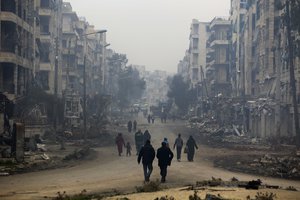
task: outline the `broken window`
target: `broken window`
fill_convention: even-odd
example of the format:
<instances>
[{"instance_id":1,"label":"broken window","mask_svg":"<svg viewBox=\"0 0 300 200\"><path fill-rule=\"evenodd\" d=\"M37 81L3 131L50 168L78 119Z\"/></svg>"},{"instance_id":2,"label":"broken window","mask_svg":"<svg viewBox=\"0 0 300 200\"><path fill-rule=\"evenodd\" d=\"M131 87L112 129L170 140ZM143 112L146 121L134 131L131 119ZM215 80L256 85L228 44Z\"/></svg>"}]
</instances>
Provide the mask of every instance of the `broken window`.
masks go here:
<instances>
[{"instance_id":1,"label":"broken window","mask_svg":"<svg viewBox=\"0 0 300 200\"><path fill-rule=\"evenodd\" d=\"M40 57L40 61L45 63L50 62L50 43L42 43L41 46Z\"/></svg>"},{"instance_id":2,"label":"broken window","mask_svg":"<svg viewBox=\"0 0 300 200\"><path fill-rule=\"evenodd\" d=\"M50 35L49 25L50 23L50 17L48 16L40 16L40 33L44 35Z\"/></svg>"},{"instance_id":3,"label":"broken window","mask_svg":"<svg viewBox=\"0 0 300 200\"><path fill-rule=\"evenodd\" d=\"M1 11L11 12L16 13L16 6L15 1L9 0L2 0L1 3Z\"/></svg>"},{"instance_id":4,"label":"broken window","mask_svg":"<svg viewBox=\"0 0 300 200\"><path fill-rule=\"evenodd\" d=\"M50 7L50 0L41 0L40 5L41 8L44 8L49 9Z\"/></svg>"},{"instance_id":5,"label":"broken window","mask_svg":"<svg viewBox=\"0 0 300 200\"><path fill-rule=\"evenodd\" d=\"M1 63L1 65L3 72L3 78L2 76L3 82L3 90L4 92L8 92L10 94L14 94L15 89L14 80L14 65L11 63Z\"/></svg>"},{"instance_id":6,"label":"broken window","mask_svg":"<svg viewBox=\"0 0 300 200\"><path fill-rule=\"evenodd\" d=\"M199 76L198 78L199 70L198 68L193 68L192 73L193 71L192 76L193 81L194 80L198 80Z\"/></svg>"},{"instance_id":7,"label":"broken window","mask_svg":"<svg viewBox=\"0 0 300 200\"><path fill-rule=\"evenodd\" d=\"M16 24L12 23L13 22L2 21L1 24L1 51L7 52L11 52L14 53L15 51L15 47L17 39L16 36Z\"/></svg>"},{"instance_id":8,"label":"broken window","mask_svg":"<svg viewBox=\"0 0 300 200\"><path fill-rule=\"evenodd\" d=\"M198 38L193 38L193 49L198 49L198 42L199 42Z\"/></svg>"},{"instance_id":9,"label":"broken window","mask_svg":"<svg viewBox=\"0 0 300 200\"><path fill-rule=\"evenodd\" d=\"M40 83L43 89L45 90L49 90L49 72L47 71L40 71L39 73L40 79Z\"/></svg>"}]
</instances>

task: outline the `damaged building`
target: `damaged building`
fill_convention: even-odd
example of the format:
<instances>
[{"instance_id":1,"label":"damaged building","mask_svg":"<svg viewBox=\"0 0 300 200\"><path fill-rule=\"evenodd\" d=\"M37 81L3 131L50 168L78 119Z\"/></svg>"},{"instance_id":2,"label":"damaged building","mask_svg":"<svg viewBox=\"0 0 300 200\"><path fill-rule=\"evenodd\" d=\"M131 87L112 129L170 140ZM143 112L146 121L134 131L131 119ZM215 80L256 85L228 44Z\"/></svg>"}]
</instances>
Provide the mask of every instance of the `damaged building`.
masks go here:
<instances>
[{"instance_id":1,"label":"damaged building","mask_svg":"<svg viewBox=\"0 0 300 200\"><path fill-rule=\"evenodd\" d=\"M40 50L40 65L38 73L37 72L39 82L44 91L50 94L58 94L60 97L62 94L62 90L61 86L62 78L62 70L60 66L62 61L61 56L61 40L62 18L62 14L61 10L62 4L62 0L36 0L38 17L37 20L37 24L39 28Z\"/></svg>"},{"instance_id":2,"label":"damaged building","mask_svg":"<svg viewBox=\"0 0 300 200\"><path fill-rule=\"evenodd\" d=\"M33 16L34 14L35 0L20 0L16 1L6 0L1 0L0 3L1 7L0 20L1 25L0 30L1 37L0 44L0 91L4 93L11 100L24 95L33 76L35 55L34 21Z\"/></svg>"},{"instance_id":3,"label":"damaged building","mask_svg":"<svg viewBox=\"0 0 300 200\"><path fill-rule=\"evenodd\" d=\"M191 84L199 86L197 92L206 93L208 94L198 98L198 107L211 109L211 113L219 114L223 112L214 110L216 107L214 103L231 102L235 102L234 105L227 104L234 112L225 114L233 119L238 115L240 120L236 123L242 127L249 136L265 138L279 138L283 137L294 138L296 134L295 129L293 104L290 69L288 58L289 54L287 37L288 33L286 23L282 17L286 15L285 0L231 0L230 16L225 18L221 17L215 17L209 24L208 37L206 41L206 67L204 70L206 75L202 81L197 81L198 71L195 76L190 67L195 59L189 50L178 65L178 73L183 75ZM295 68L296 100L299 106L300 93L299 56L295 55L293 59ZM299 41L299 33L292 31L292 39ZM194 42L190 43L190 49L194 50ZM203 110L196 113L203 113ZM204 101L208 106L204 106Z\"/></svg>"},{"instance_id":4,"label":"damaged building","mask_svg":"<svg viewBox=\"0 0 300 200\"><path fill-rule=\"evenodd\" d=\"M229 61L229 42L230 22L228 18L220 17L215 17L211 22L209 27L210 31L210 35L207 41L208 54L207 55L206 75L208 84L209 85L208 89L210 97L222 96L229 97L231 96L231 87Z\"/></svg>"}]
</instances>

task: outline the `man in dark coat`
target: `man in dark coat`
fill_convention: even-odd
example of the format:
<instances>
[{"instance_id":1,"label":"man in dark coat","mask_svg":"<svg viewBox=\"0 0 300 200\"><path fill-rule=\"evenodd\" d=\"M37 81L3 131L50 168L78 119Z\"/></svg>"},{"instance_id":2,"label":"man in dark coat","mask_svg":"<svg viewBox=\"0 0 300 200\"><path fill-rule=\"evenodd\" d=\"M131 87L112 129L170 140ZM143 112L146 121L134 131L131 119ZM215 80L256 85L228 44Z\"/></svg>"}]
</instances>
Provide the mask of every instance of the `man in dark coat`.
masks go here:
<instances>
[{"instance_id":1,"label":"man in dark coat","mask_svg":"<svg viewBox=\"0 0 300 200\"><path fill-rule=\"evenodd\" d=\"M135 141L136 151L136 155L138 155L144 143L144 138L143 134L140 129L135 133Z\"/></svg>"},{"instance_id":2,"label":"man in dark coat","mask_svg":"<svg viewBox=\"0 0 300 200\"><path fill-rule=\"evenodd\" d=\"M133 125L133 131L135 132L137 128L137 122L138 121L134 120Z\"/></svg>"},{"instance_id":3,"label":"man in dark coat","mask_svg":"<svg viewBox=\"0 0 300 200\"><path fill-rule=\"evenodd\" d=\"M149 182L150 180L150 176L151 174L153 169L153 165L152 164L155 157L155 151L150 142L150 140L147 140L145 143L145 144L141 149L139 153L137 161L139 165L142 158L143 169L144 173L144 178L145 182Z\"/></svg>"},{"instance_id":4,"label":"man in dark coat","mask_svg":"<svg viewBox=\"0 0 300 200\"><path fill-rule=\"evenodd\" d=\"M193 137L191 135L188 140L186 145L187 145L188 150L187 153L187 157L189 162L193 162L194 155L195 151L195 148L198 149L198 147Z\"/></svg>"},{"instance_id":5,"label":"man in dark coat","mask_svg":"<svg viewBox=\"0 0 300 200\"><path fill-rule=\"evenodd\" d=\"M165 142L162 142L162 146L157 150L157 154L156 156L158 159L158 165L160 168L161 181L163 184L166 180L167 171L167 167L171 165L171 161L172 161L174 155L173 154L171 150L167 146Z\"/></svg>"},{"instance_id":6,"label":"man in dark coat","mask_svg":"<svg viewBox=\"0 0 300 200\"><path fill-rule=\"evenodd\" d=\"M130 120L127 125L128 131L129 132L133 131L132 130L132 121Z\"/></svg>"},{"instance_id":7,"label":"man in dark coat","mask_svg":"<svg viewBox=\"0 0 300 200\"><path fill-rule=\"evenodd\" d=\"M151 121L151 115L149 114L147 118L149 125Z\"/></svg>"},{"instance_id":8,"label":"man in dark coat","mask_svg":"<svg viewBox=\"0 0 300 200\"><path fill-rule=\"evenodd\" d=\"M179 133L177 138L176 138L173 148L174 150L176 146L177 154L177 161L180 162L182 149L183 145L183 141L181 137L181 134Z\"/></svg>"},{"instance_id":9,"label":"man in dark coat","mask_svg":"<svg viewBox=\"0 0 300 200\"><path fill-rule=\"evenodd\" d=\"M151 140L151 135L149 131L147 130L145 130L144 135L144 143L148 140L152 141Z\"/></svg>"}]
</instances>

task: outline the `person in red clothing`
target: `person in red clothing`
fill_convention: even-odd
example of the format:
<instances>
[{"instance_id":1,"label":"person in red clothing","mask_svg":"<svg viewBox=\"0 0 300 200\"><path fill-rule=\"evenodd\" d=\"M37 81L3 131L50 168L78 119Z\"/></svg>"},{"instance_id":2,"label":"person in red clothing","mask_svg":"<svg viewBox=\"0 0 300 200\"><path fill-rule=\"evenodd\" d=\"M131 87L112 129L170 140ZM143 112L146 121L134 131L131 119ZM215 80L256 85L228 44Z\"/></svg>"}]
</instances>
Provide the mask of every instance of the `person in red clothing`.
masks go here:
<instances>
[{"instance_id":1,"label":"person in red clothing","mask_svg":"<svg viewBox=\"0 0 300 200\"><path fill-rule=\"evenodd\" d=\"M119 155L120 157L123 151L123 145L125 148L125 143L124 139L122 135L122 133L118 133L118 134L115 140L116 145L117 145Z\"/></svg>"}]
</instances>

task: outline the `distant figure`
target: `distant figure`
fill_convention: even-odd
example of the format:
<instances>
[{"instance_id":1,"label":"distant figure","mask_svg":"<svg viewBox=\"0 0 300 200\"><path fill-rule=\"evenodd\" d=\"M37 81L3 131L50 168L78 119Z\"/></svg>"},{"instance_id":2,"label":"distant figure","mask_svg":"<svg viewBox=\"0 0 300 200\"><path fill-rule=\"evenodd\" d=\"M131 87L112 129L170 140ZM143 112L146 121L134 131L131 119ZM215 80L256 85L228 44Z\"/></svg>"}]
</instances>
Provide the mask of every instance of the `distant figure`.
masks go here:
<instances>
[{"instance_id":1,"label":"distant figure","mask_svg":"<svg viewBox=\"0 0 300 200\"><path fill-rule=\"evenodd\" d=\"M138 121L134 120L133 125L133 131L135 132L137 128L137 122Z\"/></svg>"},{"instance_id":2,"label":"distant figure","mask_svg":"<svg viewBox=\"0 0 300 200\"><path fill-rule=\"evenodd\" d=\"M132 129L132 121L130 120L127 125L128 131L129 132L131 133Z\"/></svg>"},{"instance_id":3,"label":"distant figure","mask_svg":"<svg viewBox=\"0 0 300 200\"><path fill-rule=\"evenodd\" d=\"M152 120L152 124L154 124L155 117L153 116L155 115L152 115L151 120Z\"/></svg>"},{"instance_id":4,"label":"distant figure","mask_svg":"<svg viewBox=\"0 0 300 200\"><path fill-rule=\"evenodd\" d=\"M122 135L122 133L118 133L118 135L115 140L116 146L117 144L119 156L121 156L123 149L123 145L125 148L125 144L124 139Z\"/></svg>"},{"instance_id":5,"label":"distant figure","mask_svg":"<svg viewBox=\"0 0 300 200\"><path fill-rule=\"evenodd\" d=\"M144 143L144 139L143 134L140 129L135 133L135 141L136 151L136 155L138 155Z\"/></svg>"},{"instance_id":6,"label":"distant figure","mask_svg":"<svg viewBox=\"0 0 300 200\"><path fill-rule=\"evenodd\" d=\"M127 142L126 147L126 156L131 156L131 152L132 148L130 142Z\"/></svg>"},{"instance_id":7,"label":"distant figure","mask_svg":"<svg viewBox=\"0 0 300 200\"><path fill-rule=\"evenodd\" d=\"M148 118L148 122L150 125L151 121L151 115L149 113L147 120Z\"/></svg>"},{"instance_id":8,"label":"distant figure","mask_svg":"<svg viewBox=\"0 0 300 200\"><path fill-rule=\"evenodd\" d=\"M187 142L187 144L186 144L188 149L187 154L187 158L189 162L193 162L193 160L195 152L195 148L198 149L198 147L193 137L191 136L190 136Z\"/></svg>"},{"instance_id":9,"label":"distant figure","mask_svg":"<svg viewBox=\"0 0 300 200\"><path fill-rule=\"evenodd\" d=\"M167 172L167 167L171 165L171 162L173 158L173 154L171 150L167 147L165 142L162 142L162 146L157 150L157 154L156 156L158 160L158 165L160 168L161 181L163 184L166 180Z\"/></svg>"},{"instance_id":10,"label":"distant figure","mask_svg":"<svg viewBox=\"0 0 300 200\"><path fill-rule=\"evenodd\" d=\"M167 117L167 113L164 112L163 118L164 122L165 123L166 123Z\"/></svg>"},{"instance_id":11,"label":"distant figure","mask_svg":"<svg viewBox=\"0 0 300 200\"><path fill-rule=\"evenodd\" d=\"M181 158L181 154L183 145L183 141L181 137L181 134L179 133L177 138L176 138L173 148L174 150L176 146L177 157L177 161L180 162Z\"/></svg>"},{"instance_id":12,"label":"distant figure","mask_svg":"<svg viewBox=\"0 0 300 200\"><path fill-rule=\"evenodd\" d=\"M144 143L148 140L152 141L151 140L151 135L148 130L145 130L144 134L143 138L144 136Z\"/></svg>"},{"instance_id":13,"label":"distant figure","mask_svg":"<svg viewBox=\"0 0 300 200\"><path fill-rule=\"evenodd\" d=\"M139 165L142 158L143 169L144 173L144 178L145 182L149 182L150 180L150 176L151 174L153 169L153 165L152 164L155 157L155 151L150 142L150 140L147 140L145 143L145 144L141 149L139 153L137 161Z\"/></svg>"}]
</instances>

